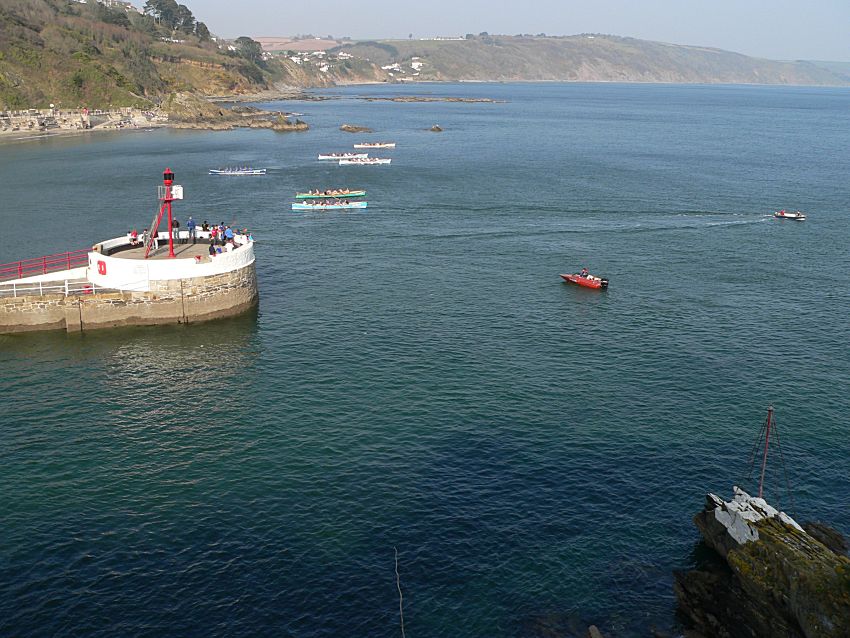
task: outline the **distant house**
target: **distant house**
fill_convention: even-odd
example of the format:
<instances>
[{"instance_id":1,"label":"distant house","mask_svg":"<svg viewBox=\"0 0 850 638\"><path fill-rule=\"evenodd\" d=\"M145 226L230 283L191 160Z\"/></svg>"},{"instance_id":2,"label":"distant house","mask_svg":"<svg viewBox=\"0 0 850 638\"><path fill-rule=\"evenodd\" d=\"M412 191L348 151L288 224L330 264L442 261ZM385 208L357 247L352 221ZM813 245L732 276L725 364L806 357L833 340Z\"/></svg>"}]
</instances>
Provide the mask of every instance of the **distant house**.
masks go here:
<instances>
[{"instance_id":1,"label":"distant house","mask_svg":"<svg viewBox=\"0 0 850 638\"><path fill-rule=\"evenodd\" d=\"M133 5L132 3L125 0L96 0L101 4L109 8L118 9L122 9L127 12L133 11L137 13L143 13L142 10ZM83 0L75 0L78 1L85 1Z\"/></svg>"}]
</instances>

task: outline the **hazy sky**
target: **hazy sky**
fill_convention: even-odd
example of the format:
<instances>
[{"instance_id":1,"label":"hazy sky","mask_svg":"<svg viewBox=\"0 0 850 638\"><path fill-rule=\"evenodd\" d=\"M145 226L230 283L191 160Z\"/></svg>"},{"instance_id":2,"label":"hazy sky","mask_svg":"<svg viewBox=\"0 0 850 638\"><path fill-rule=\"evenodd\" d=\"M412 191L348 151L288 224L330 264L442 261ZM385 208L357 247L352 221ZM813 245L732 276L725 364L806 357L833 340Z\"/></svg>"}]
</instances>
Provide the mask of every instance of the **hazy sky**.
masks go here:
<instances>
[{"instance_id":1,"label":"hazy sky","mask_svg":"<svg viewBox=\"0 0 850 638\"><path fill-rule=\"evenodd\" d=\"M510 2L502 0L315 0L304 2L289 2L282 0L180 0L215 33L227 37L305 34L347 36L355 38L405 38L412 32L415 38L482 32L506 34L546 32L557 36L586 32L603 33L676 43L710 46L773 59L809 59L850 61L850 0L527 0ZM145 0L134 0L140 7Z\"/></svg>"}]
</instances>

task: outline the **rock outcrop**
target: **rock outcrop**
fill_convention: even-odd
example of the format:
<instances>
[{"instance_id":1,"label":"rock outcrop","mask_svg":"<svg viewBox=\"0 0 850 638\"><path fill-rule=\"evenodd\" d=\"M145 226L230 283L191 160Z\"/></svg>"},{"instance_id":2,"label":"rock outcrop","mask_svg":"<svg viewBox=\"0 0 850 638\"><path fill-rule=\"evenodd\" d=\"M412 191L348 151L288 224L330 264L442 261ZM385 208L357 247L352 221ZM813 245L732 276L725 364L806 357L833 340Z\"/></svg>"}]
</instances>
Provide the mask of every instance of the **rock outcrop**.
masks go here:
<instances>
[{"instance_id":1,"label":"rock outcrop","mask_svg":"<svg viewBox=\"0 0 850 638\"><path fill-rule=\"evenodd\" d=\"M675 588L681 611L701 634L726 638L845 638L850 630L850 558L833 551L788 516L769 505L764 499L754 497L735 487L733 501L727 502L712 493L708 495L705 509L694 518L704 540L723 560L711 567L676 574ZM837 533L821 525L820 531L834 540Z\"/></svg>"},{"instance_id":2,"label":"rock outcrop","mask_svg":"<svg viewBox=\"0 0 850 638\"><path fill-rule=\"evenodd\" d=\"M344 124L340 126L340 130L344 132L355 133L371 133L374 131L369 128L364 126L360 126L349 124Z\"/></svg>"},{"instance_id":3,"label":"rock outcrop","mask_svg":"<svg viewBox=\"0 0 850 638\"><path fill-rule=\"evenodd\" d=\"M808 522L803 524L803 528L807 533L815 538L836 554L841 555L847 555L849 547L846 539L840 533L824 524L819 522Z\"/></svg>"},{"instance_id":4,"label":"rock outcrop","mask_svg":"<svg viewBox=\"0 0 850 638\"><path fill-rule=\"evenodd\" d=\"M230 130L236 128L255 128L270 129L280 132L307 131L309 127L306 123L300 120L291 121L280 113L264 111L255 107L237 106L231 109L218 106L193 94L185 93L171 94L163 103L162 108L168 115L169 125L179 128L185 128L211 130Z\"/></svg>"},{"instance_id":5,"label":"rock outcrop","mask_svg":"<svg viewBox=\"0 0 850 638\"><path fill-rule=\"evenodd\" d=\"M429 130L429 131L434 132L443 132L443 128L438 125L434 124Z\"/></svg>"}]
</instances>

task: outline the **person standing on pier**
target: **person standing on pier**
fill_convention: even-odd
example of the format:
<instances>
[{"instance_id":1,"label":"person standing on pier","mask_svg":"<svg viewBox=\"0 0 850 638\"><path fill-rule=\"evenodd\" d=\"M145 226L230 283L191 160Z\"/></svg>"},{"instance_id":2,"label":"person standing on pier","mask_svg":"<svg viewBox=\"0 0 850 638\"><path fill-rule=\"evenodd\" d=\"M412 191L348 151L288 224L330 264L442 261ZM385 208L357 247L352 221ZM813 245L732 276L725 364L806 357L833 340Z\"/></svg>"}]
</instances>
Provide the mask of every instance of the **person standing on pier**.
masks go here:
<instances>
[{"instance_id":1,"label":"person standing on pier","mask_svg":"<svg viewBox=\"0 0 850 638\"><path fill-rule=\"evenodd\" d=\"M193 245L196 244L196 222L194 221L192 216L189 216L187 223L188 235L187 242L188 244L188 239L191 239Z\"/></svg>"},{"instance_id":2,"label":"person standing on pier","mask_svg":"<svg viewBox=\"0 0 850 638\"><path fill-rule=\"evenodd\" d=\"M172 238L174 241L174 243L179 243L179 230L180 224L176 216L172 221Z\"/></svg>"}]
</instances>

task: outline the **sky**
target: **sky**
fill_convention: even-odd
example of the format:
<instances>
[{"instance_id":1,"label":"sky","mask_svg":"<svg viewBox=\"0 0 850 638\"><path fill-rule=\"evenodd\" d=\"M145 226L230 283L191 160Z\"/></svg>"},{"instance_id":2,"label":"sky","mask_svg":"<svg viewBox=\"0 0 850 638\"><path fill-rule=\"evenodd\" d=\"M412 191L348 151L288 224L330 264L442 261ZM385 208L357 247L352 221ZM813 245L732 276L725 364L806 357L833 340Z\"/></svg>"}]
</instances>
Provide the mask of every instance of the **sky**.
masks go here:
<instances>
[{"instance_id":1,"label":"sky","mask_svg":"<svg viewBox=\"0 0 850 638\"><path fill-rule=\"evenodd\" d=\"M521 0L316 0L294 3L281 0L181 0L215 34L229 38L241 36L284 36L298 34L349 36L355 39L406 38L412 33L415 38L456 35L486 31L492 34L545 33L552 35L568 35L582 33L601 33L674 43L715 47L759 57L784 60L799 59L850 61L850 0ZM144 0L133 0L140 6Z\"/></svg>"}]
</instances>

